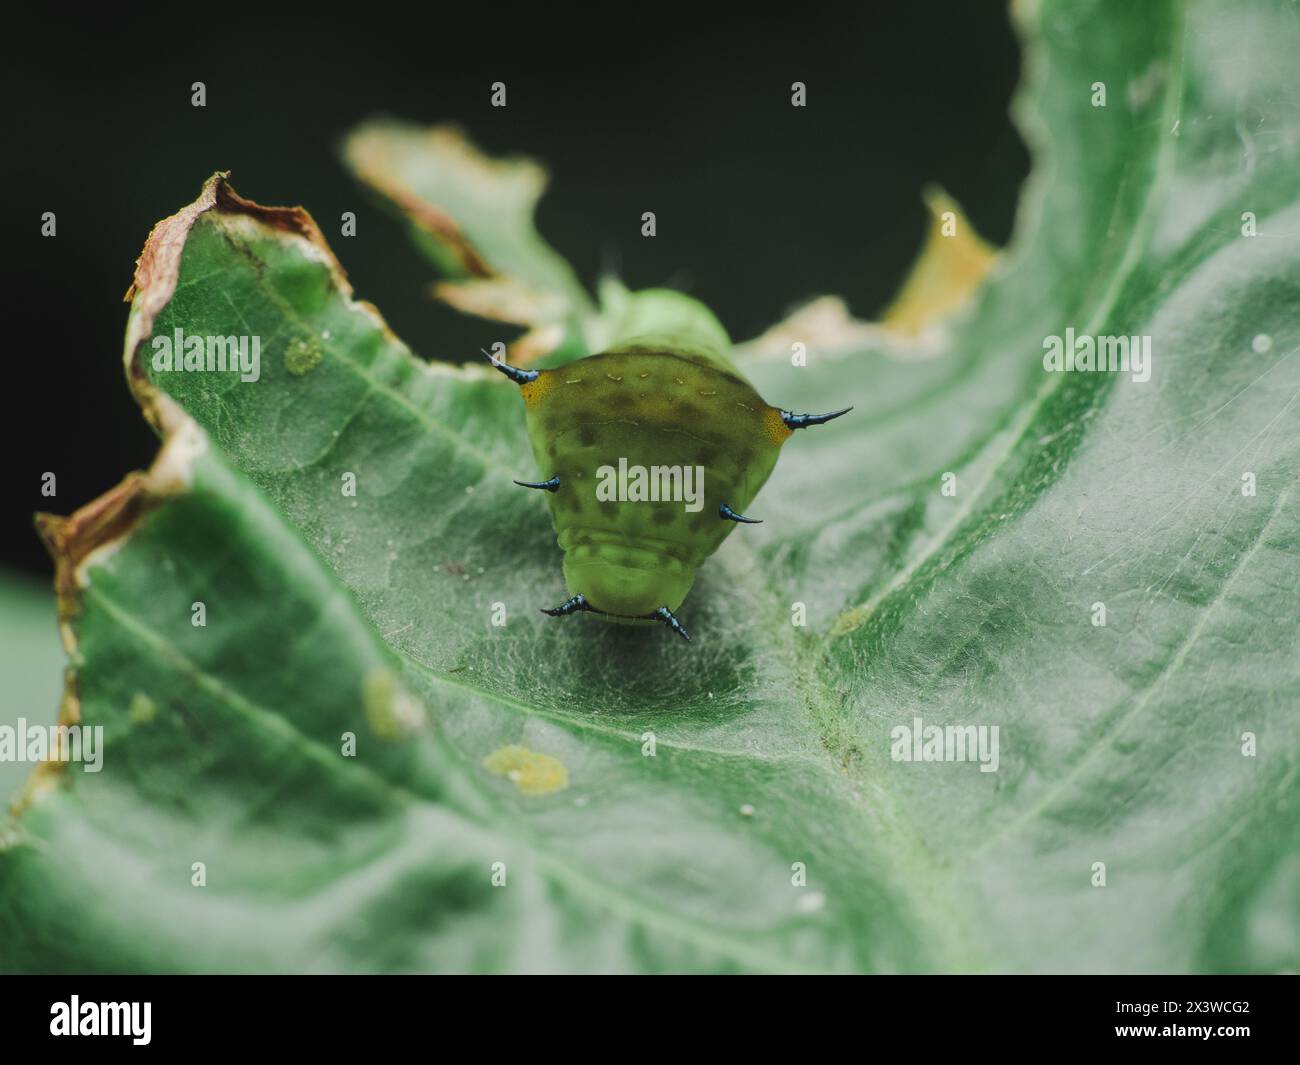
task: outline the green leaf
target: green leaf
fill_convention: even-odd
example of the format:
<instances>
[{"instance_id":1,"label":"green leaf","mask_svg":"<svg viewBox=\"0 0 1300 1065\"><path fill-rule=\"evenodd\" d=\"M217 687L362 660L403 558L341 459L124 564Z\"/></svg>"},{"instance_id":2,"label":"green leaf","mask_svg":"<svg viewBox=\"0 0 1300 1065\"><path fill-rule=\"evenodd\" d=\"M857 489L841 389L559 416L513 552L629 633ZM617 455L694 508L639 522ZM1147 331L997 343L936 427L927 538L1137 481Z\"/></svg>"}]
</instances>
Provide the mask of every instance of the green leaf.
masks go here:
<instances>
[{"instance_id":1,"label":"green leaf","mask_svg":"<svg viewBox=\"0 0 1300 1065\"><path fill-rule=\"evenodd\" d=\"M855 403L853 416L795 436L756 505L765 524L739 530L705 566L682 612L696 640L536 613L565 595L544 505L509 481L532 474L516 389L487 368L420 364L351 291L308 216L241 201L220 177L151 236L137 274L126 349L131 386L166 441L156 465L69 519L43 522L59 566L60 604L76 643L64 713L105 727L104 771L38 775L0 856L0 963L5 969L748 971L1270 971L1300 964L1300 672L1296 408L1300 384L1300 204L1295 187L1300 122L1286 102L1300 24L1284 4L1066 4L1022 5L1028 76L1015 110L1037 156L1014 241L975 303L920 346L859 322L818 329L803 367L789 357L806 317L745 347L743 365L765 398L802 411ZM1044 372L1044 338L1065 332L1152 337L1152 375ZM261 377L153 371L150 337L260 334ZM999 727L999 763L894 761L895 728L922 724Z\"/></svg>"},{"instance_id":2,"label":"green leaf","mask_svg":"<svg viewBox=\"0 0 1300 1065\"><path fill-rule=\"evenodd\" d=\"M460 309L486 317L532 327L559 326L559 334L594 313L590 297L570 267L537 233L533 220L536 204L546 185L543 167L525 158L494 160L483 157L456 127L425 128L391 120L372 120L352 132L343 144L343 158L358 179L403 215L420 247L450 279L436 286L435 294Z\"/></svg>"},{"instance_id":3,"label":"green leaf","mask_svg":"<svg viewBox=\"0 0 1300 1065\"><path fill-rule=\"evenodd\" d=\"M5 678L5 700L0 709L0 726L17 727L19 719L43 724L48 722L49 709L58 702L65 656L59 640L55 607L50 597L48 582L41 582L15 572L0 569L0 646L6 659ZM6 799L20 788L29 767L22 762L0 760L0 799Z\"/></svg>"},{"instance_id":4,"label":"green leaf","mask_svg":"<svg viewBox=\"0 0 1300 1065\"><path fill-rule=\"evenodd\" d=\"M546 173L537 162L523 157L495 160L484 157L455 125L426 127L377 118L357 127L344 141L341 157L358 179L405 219L416 242L446 278L433 287L435 296L468 313L529 328L509 346L508 361L556 366L611 347L618 342L652 333L682 335L711 344L729 345L726 330L707 307L679 293L655 289L630 293L616 277L601 277L596 304L568 265L538 234L533 223L536 205L546 183Z\"/></svg>"}]
</instances>

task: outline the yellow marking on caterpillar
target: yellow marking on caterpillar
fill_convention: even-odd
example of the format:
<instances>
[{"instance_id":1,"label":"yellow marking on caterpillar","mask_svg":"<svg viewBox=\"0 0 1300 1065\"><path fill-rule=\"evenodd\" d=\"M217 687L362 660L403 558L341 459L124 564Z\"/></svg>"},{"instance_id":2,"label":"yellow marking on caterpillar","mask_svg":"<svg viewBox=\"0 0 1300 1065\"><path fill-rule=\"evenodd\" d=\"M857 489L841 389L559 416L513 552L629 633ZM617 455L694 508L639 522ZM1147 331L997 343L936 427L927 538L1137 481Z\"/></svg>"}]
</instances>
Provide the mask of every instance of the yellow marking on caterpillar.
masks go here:
<instances>
[{"instance_id":1,"label":"yellow marking on caterpillar","mask_svg":"<svg viewBox=\"0 0 1300 1065\"><path fill-rule=\"evenodd\" d=\"M550 391L554 383L554 375L543 371L537 378L532 381L520 386L521 393L527 406L532 406L541 401Z\"/></svg>"},{"instance_id":2,"label":"yellow marking on caterpillar","mask_svg":"<svg viewBox=\"0 0 1300 1065\"><path fill-rule=\"evenodd\" d=\"M787 426L781 417L779 409L770 406L763 416L763 434L774 444L781 444L793 434L793 430Z\"/></svg>"}]
</instances>

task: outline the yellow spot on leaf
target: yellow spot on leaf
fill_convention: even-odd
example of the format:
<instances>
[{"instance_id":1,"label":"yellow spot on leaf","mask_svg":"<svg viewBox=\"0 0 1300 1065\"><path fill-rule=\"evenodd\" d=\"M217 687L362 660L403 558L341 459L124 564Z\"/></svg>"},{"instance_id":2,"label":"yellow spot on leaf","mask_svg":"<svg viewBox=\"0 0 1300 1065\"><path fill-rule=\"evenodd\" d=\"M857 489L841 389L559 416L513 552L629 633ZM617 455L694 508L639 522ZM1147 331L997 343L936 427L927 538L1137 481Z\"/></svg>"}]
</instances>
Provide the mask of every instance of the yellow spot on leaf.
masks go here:
<instances>
[{"instance_id":1,"label":"yellow spot on leaf","mask_svg":"<svg viewBox=\"0 0 1300 1065\"><path fill-rule=\"evenodd\" d=\"M406 738L421 728L425 722L425 711L423 705L400 685L392 671L383 667L377 667L366 674L362 683L362 701L367 720L374 734L381 740L392 741Z\"/></svg>"},{"instance_id":2,"label":"yellow spot on leaf","mask_svg":"<svg viewBox=\"0 0 1300 1065\"><path fill-rule=\"evenodd\" d=\"M520 745L507 745L495 750L483 760L483 765L494 774L506 777L514 782L519 792L528 795L543 795L562 790L568 786L568 775L566 767L557 759L552 756L532 751Z\"/></svg>"},{"instance_id":3,"label":"yellow spot on leaf","mask_svg":"<svg viewBox=\"0 0 1300 1065\"><path fill-rule=\"evenodd\" d=\"M832 625L831 634L832 638L841 636L859 627L870 614L870 610L867 606L862 605L843 612Z\"/></svg>"},{"instance_id":4,"label":"yellow spot on leaf","mask_svg":"<svg viewBox=\"0 0 1300 1065\"><path fill-rule=\"evenodd\" d=\"M300 339L290 344L285 357L285 365L289 373L295 376L304 376L316 367L320 362L323 356L323 352L320 346L313 342Z\"/></svg>"},{"instance_id":5,"label":"yellow spot on leaf","mask_svg":"<svg viewBox=\"0 0 1300 1065\"><path fill-rule=\"evenodd\" d=\"M966 304L988 273L996 258L996 250L978 235L957 204L941 190L933 186L925 189L924 196L932 221L925 245L897 296L882 316L881 323L888 329L913 337Z\"/></svg>"},{"instance_id":6,"label":"yellow spot on leaf","mask_svg":"<svg viewBox=\"0 0 1300 1065\"><path fill-rule=\"evenodd\" d=\"M153 720L157 711L157 703L144 693L138 692L133 695L128 708L128 720L134 724L146 724Z\"/></svg>"}]
</instances>

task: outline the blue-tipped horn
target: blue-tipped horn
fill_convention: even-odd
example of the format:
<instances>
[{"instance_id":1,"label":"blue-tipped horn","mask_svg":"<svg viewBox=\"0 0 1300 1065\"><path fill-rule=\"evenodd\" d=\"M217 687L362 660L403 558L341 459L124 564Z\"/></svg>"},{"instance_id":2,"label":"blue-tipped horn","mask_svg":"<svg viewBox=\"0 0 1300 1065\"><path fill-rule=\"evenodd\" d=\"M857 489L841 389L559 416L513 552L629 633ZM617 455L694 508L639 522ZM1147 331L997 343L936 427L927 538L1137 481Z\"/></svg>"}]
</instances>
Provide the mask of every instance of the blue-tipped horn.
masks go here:
<instances>
[{"instance_id":1,"label":"blue-tipped horn","mask_svg":"<svg viewBox=\"0 0 1300 1065\"><path fill-rule=\"evenodd\" d=\"M513 483L522 487L545 490L551 492L557 491L560 485L560 476L556 475L545 481L539 482L527 482L516 480Z\"/></svg>"},{"instance_id":2,"label":"blue-tipped horn","mask_svg":"<svg viewBox=\"0 0 1300 1065\"><path fill-rule=\"evenodd\" d=\"M521 370L510 365L484 350L480 349L492 365L517 384L522 385L536 380L540 375L540 371L534 370Z\"/></svg>"},{"instance_id":3,"label":"blue-tipped horn","mask_svg":"<svg viewBox=\"0 0 1300 1065\"><path fill-rule=\"evenodd\" d=\"M785 425L792 430L822 424L839 417L851 411L853 407L849 407L834 412L820 415L808 414L801 414L797 415L785 410L779 411L781 418Z\"/></svg>"},{"instance_id":4,"label":"blue-tipped horn","mask_svg":"<svg viewBox=\"0 0 1300 1065\"><path fill-rule=\"evenodd\" d=\"M541 612L553 617L564 616L577 612L593 610L583 594L579 593L556 608L550 609L543 608Z\"/></svg>"},{"instance_id":5,"label":"blue-tipped horn","mask_svg":"<svg viewBox=\"0 0 1300 1065\"><path fill-rule=\"evenodd\" d=\"M665 606L658 609L652 616L663 622L671 629L687 641L690 642L691 638L688 633L671 611Z\"/></svg>"},{"instance_id":6,"label":"blue-tipped horn","mask_svg":"<svg viewBox=\"0 0 1300 1065\"><path fill-rule=\"evenodd\" d=\"M740 523L746 523L753 524L762 523L761 519L750 519L737 513L724 502L720 505L719 512L720 518Z\"/></svg>"}]
</instances>

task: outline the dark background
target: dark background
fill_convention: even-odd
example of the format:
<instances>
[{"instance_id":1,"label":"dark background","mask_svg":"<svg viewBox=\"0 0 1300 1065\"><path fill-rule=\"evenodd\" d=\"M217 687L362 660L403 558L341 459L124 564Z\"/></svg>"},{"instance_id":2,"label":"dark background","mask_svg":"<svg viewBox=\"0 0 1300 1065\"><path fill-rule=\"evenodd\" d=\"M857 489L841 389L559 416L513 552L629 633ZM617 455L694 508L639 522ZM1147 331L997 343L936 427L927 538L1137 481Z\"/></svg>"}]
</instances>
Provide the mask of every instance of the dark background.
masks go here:
<instances>
[{"instance_id":1,"label":"dark background","mask_svg":"<svg viewBox=\"0 0 1300 1065\"><path fill-rule=\"evenodd\" d=\"M919 190L930 180L945 186L988 239L1005 244L1029 158L1006 113L1021 65L1003 1L900 3L782 6L765 14L634 5L614 24L596 8L582 16L495 3L472 14L429 3L385 13L376 4L278 14L263 5L68 10L63 16L7 15L3 152L4 281L11 341L6 426L17 463L0 545L0 563L44 573L50 564L30 525L33 510L69 512L150 461L156 446L124 384L120 356L133 263L153 223L191 201L212 171L227 168L239 193L267 204L303 204L320 220L359 296L373 301L419 356L464 362L501 327L460 317L426 297L433 274L397 221L360 190L336 159L338 139L357 121L376 114L461 124L484 151L534 155L551 169L552 184L540 207L538 227L588 282L611 267L633 288L667 284L704 299L738 340L756 334L812 295L842 294L859 316L872 316L891 298L919 246L927 225ZM358 212L357 237L339 238L337 220L345 209ZM639 237L644 210L657 212L657 238ZM489 106L490 84L507 83L508 107ZM43 211L57 213L57 238L39 236ZM790 107L790 84L807 83L808 106ZM56 499L39 496L45 470L59 477ZM206 82L207 108L190 106L192 82Z\"/></svg>"}]
</instances>

